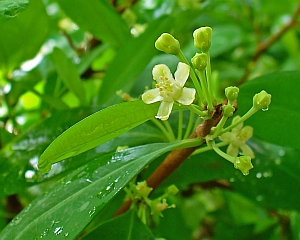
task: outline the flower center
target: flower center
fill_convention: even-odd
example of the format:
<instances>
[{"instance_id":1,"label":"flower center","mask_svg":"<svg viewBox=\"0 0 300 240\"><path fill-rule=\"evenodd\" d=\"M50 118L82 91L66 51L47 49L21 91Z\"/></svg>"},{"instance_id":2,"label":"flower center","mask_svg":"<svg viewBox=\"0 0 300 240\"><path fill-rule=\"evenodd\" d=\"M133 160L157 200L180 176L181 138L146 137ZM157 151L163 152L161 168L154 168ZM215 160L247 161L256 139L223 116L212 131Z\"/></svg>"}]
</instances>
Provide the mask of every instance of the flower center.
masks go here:
<instances>
[{"instance_id":1,"label":"flower center","mask_svg":"<svg viewBox=\"0 0 300 240\"><path fill-rule=\"evenodd\" d=\"M159 89L160 93L160 94L164 99L166 101L176 101L180 96L182 91L181 87L177 85L174 81L169 80L168 77L164 76L159 76L157 83L155 86L155 87Z\"/></svg>"}]
</instances>

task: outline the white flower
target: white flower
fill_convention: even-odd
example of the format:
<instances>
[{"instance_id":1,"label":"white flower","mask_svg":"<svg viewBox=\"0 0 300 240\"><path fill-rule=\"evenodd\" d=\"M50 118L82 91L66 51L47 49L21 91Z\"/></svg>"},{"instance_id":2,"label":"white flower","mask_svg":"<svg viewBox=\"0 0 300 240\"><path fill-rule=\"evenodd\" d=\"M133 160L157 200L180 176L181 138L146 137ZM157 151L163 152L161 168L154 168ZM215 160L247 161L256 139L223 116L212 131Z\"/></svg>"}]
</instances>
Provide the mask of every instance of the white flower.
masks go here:
<instances>
[{"instance_id":1,"label":"white flower","mask_svg":"<svg viewBox=\"0 0 300 240\"><path fill-rule=\"evenodd\" d=\"M142 100L147 104L150 104L155 102L162 101L158 111L156 118L163 120L167 120L171 112L174 102L175 101L181 104L186 105L190 105L194 101L196 92L195 89L189 88L184 87L189 75L190 68L186 63L179 62L177 69L175 73L175 80L173 77L169 69L166 65L162 64L157 65L152 69L153 79L158 83L154 86L157 88L146 91L142 96Z\"/></svg>"},{"instance_id":2,"label":"white flower","mask_svg":"<svg viewBox=\"0 0 300 240\"><path fill-rule=\"evenodd\" d=\"M253 128L249 126L247 126L243 127L243 123L240 124L234 128L233 128L231 132L227 132L220 136L219 137L220 141L225 141L230 143L227 149L227 154L231 155L232 156L237 157L240 149L244 155L249 156L252 160L255 156L254 153L250 147L246 143L246 141L250 139L252 137L253 133ZM232 121L232 124L241 118L239 117L241 116L236 116Z\"/></svg>"}]
</instances>

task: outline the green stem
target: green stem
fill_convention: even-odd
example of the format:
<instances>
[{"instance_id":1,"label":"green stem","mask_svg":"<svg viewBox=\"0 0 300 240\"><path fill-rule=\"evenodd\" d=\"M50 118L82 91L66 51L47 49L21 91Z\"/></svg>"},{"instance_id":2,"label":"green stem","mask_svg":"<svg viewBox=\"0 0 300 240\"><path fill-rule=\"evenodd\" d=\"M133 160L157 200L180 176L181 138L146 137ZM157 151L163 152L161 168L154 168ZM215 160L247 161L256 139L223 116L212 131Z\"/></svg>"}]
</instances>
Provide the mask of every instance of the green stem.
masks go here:
<instances>
[{"instance_id":1,"label":"green stem","mask_svg":"<svg viewBox=\"0 0 300 240\"><path fill-rule=\"evenodd\" d=\"M210 145L216 153L225 159L234 164L236 161L235 162L236 158L229 155L220 150L218 146L217 147L214 141L210 141Z\"/></svg>"},{"instance_id":2,"label":"green stem","mask_svg":"<svg viewBox=\"0 0 300 240\"><path fill-rule=\"evenodd\" d=\"M219 135L223 135L222 134L229 131L240 124L241 123L248 119L250 117L258 111L257 109L256 109L252 106L250 110L237 121L233 124L222 130Z\"/></svg>"},{"instance_id":3,"label":"green stem","mask_svg":"<svg viewBox=\"0 0 300 240\"><path fill-rule=\"evenodd\" d=\"M163 125L160 120L154 118L150 120L162 131L162 132L169 142L172 142L173 140L170 136L170 135L166 129Z\"/></svg>"},{"instance_id":4,"label":"green stem","mask_svg":"<svg viewBox=\"0 0 300 240\"><path fill-rule=\"evenodd\" d=\"M217 125L215 131L212 136L213 140L214 139L220 135L221 131L222 131L225 124L228 118L229 117L226 117L223 115L220 121Z\"/></svg>"},{"instance_id":5,"label":"green stem","mask_svg":"<svg viewBox=\"0 0 300 240\"><path fill-rule=\"evenodd\" d=\"M205 53L207 54L207 60L206 73L208 89L208 97L207 102L208 100L208 106L212 106L214 101L212 86L211 68L210 57L210 56L209 52ZM212 110L212 108L207 108L210 110Z\"/></svg>"},{"instance_id":6,"label":"green stem","mask_svg":"<svg viewBox=\"0 0 300 240\"><path fill-rule=\"evenodd\" d=\"M198 95L200 99L200 105L202 105L204 100L205 100L202 90L196 75L193 69L190 65L190 64L181 50L180 51L177 55L176 55L180 61L185 63L190 66L190 76L192 80Z\"/></svg>"},{"instance_id":7,"label":"green stem","mask_svg":"<svg viewBox=\"0 0 300 240\"><path fill-rule=\"evenodd\" d=\"M208 112L206 111L202 111L199 109L197 108L199 107L193 104L190 105L186 106L190 111L192 111L201 117L206 117L208 116Z\"/></svg>"},{"instance_id":8,"label":"green stem","mask_svg":"<svg viewBox=\"0 0 300 240\"><path fill-rule=\"evenodd\" d=\"M202 153L207 151L212 150L212 146L208 146L200 148L195 151L194 151L192 155L194 155ZM214 145L217 147L221 147L226 146L230 144L229 142L221 142Z\"/></svg>"},{"instance_id":9,"label":"green stem","mask_svg":"<svg viewBox=\"0 0 300 240\"><path fill-rule=\"evenodd\" d=\"M172 140L172 142L177 140L176 139L176 138L172 129L169 122L167 121L163 121L163 123L167 130L169 135Z\"/></svg>"},{"instance_id":10,"label":"green stem","mask_svg":"<svg viewBox=\"0 0 300 240\"><path fill-rule=\"evenodd\" d=\"M183 138L183 139L187 139L191 132L194 120L195 114L193 111L190 111L189 121L186 129L185 134Z\"/></svg>"},{"instance_id":11,"label":"green stem","mask_svg":"<svg viewBox=\"0 0 300 240\"><path fill-rule=\"evenodd\" d=\"M208 90L207 79L206 81L205 71L200 71L196 70L196 72L199 77L201 84L202 89L206 99L208 107L209 110L213 109L212 99L211 101L210 97L211 98Z\"/></svg>"},{"instance_id":12,"label":"green stem","mask_svg":"<svg viewBox=\"0 0 300 240\"><path fill-rule=\"evenodd\" d=\"M178 133L177 140L181 140L182 138L182 132L183 116L183 110L181 109L179 109L179 113L178 128Z\"/></svg>"}]
</instances>

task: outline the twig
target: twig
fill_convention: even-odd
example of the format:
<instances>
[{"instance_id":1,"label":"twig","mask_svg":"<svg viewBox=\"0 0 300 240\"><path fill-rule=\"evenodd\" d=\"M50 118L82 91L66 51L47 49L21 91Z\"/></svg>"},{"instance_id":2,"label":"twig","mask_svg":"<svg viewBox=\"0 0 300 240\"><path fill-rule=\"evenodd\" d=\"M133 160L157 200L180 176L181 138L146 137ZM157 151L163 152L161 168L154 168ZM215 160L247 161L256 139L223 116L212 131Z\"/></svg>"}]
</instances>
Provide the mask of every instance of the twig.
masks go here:
<instances>
[{"instance_id":1,"label":"twig","mask_svg":"<svg viewBox=\"0 0 300 240\"><path fill-rule=\"evenodd\" d=\"M290 29L296 25L297 23L297 18L300 13L300 4L298 4L293 13L289 22L286 24L274 34L272 35L267 39L259 44L258 45L254 54L251 59L251 60L247 65L246 67L243 75L238 82L237 85L238 86L244 83L247 79L255 62L257 61L262 54L266 52L266 50L282 36Z\"/></svg>"},{"instance_id":2,"label":"twig","mask_svg":"<svg viewBox=\"0 0 300 240\"><path fill-rule=\"evenodd\" d=\"M172 173L200 146L188 148L181 149L177 149L171 152L158 167L147 180L147 185L155 189ZM194 138L199 137L203 139L210 131L211 127L215 126L220 120L222 115L222 109L221 111L222 103L221 105L216 106L216 110L212 118L208 120L206 120L195 129L189 137L190 139ZM114 217L126 212L129 209L132 202L131 200L127 200L119 208L114 215Z\"/></svg>"}]
</instances>

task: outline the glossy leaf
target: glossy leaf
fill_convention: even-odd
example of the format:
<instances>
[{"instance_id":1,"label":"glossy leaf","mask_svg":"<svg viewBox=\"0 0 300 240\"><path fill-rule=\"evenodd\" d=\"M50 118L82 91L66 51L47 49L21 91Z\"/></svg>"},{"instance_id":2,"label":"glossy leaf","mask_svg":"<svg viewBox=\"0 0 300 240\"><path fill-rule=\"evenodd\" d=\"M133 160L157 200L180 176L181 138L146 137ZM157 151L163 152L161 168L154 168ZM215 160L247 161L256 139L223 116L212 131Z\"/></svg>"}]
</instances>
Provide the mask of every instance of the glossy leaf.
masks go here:
<instances>
[{"instance_id":1,"label":"glossy leaf","mask_svg":"<svg viewBox=\"0 0 300 240\"><path fill-rule=\"evenodd\" d=\"M168 32L170 29L172 24L173 18L162 18L164 19L159 19L151 23L145 31L145 32L138 37L130 40L125 43L119 50L116 55L113 62L109 66L106 73L99 93L97 102L100 104L106 103L107 104L114 104L119 101L119 97L115 93L119 90L123 90L123 92L127 92L131 89L135 82L137 78L141 73L155 54L159 51L155 49L154 44L155 40L164 32ZM153 79L149 79L150 83Z\"/></svg>"},{"instance_id":2,"label":"glossy leaf","mask_svg":"<svg viewBox=\"0 0 300 240\"><path fill-rule=\"evenodd\" d=\"M42 237L44 239L65 239L65 237L72 239L76 237L124 186L154 159L166 152L179 147L188 147L180 142L175 142L171 143L159 143L130 148L97 158L72 172L47 193L39 197L35 200L26 208L4 229L0 235L1 240L13 240L33 239Z\"/></svg>"},{"instance_id":3,"label":"glossy leaf","mask_svg":"<svg viewBox=\"0 0 300 240\"><path fill-rule=\"evenodd\" d=\"M86 98L85 89L84 89L80 78L77 70L73 63L68 59L67 58L65 54L62 50L58 48L54 48L52 55L52 59L59 76L60 77L67 88L76 95L76 97L80 100L83 105L86 103Z\"/></svg>"},{"instance_id":4,"label":"glossy leaf","mask_svg":"<svg viewBox=\"0 0 300 240\"><path fill-rule=\"evenodd\" d=\"M17 193L33 185L53 179L58 177L58 175L62 176L68 171L75 169L100 156L106 154L113 152L120 146L126 146L131 147L143 144L165 141L164 137L158 129L147 123L141 125L97 147L79 155L75 156L56 164L50 174L42 174L37 168L37 164L38 158L46 147L64 130L91 113L92 109L73 109L57 113L29 130L13 142L8 144L0 153L0 182L5 182L4 188L0 188L0 197Z\"/></svg>"},{"instance_id":5,"label":"glossy leaf","mask_svg":"<svg viewBox=\"0 0 300 240\"><path fill-rule=\"evenodd\" d=\"M255 153L255 159L252 160L254 167L247 176L243 176L241 172L234 168L232 164L219 156L213 151L206 152L198 155L194 155L183 163L180 168L175 171L172 175L168 177L161 187L163 188L173 183L178 187L183 188L189 184L216 180L221 179L227 179L234 190L255 201L262 205L271 208L293 209L294 207L299 205L297 196L293 198L291 194L296 194L300 189L300 177L298 173L298 168L293 167L298 164L298 160L300 156L300 151L271 144L253 138L250 144Z\"/></svg>"},{"instance_id":6,"label":"glossy leaf","mask_svg":"<svg viewBox=\"0 0 300 240\"><path fill-rule=\"evenodd\" d=\"M71 5L68 0L56 0L69 17L73 19L81 28L88 31L100 40L115 46L120 46L124 43L131 37L129 30L126 23L116 11L111 7L107 1L91 0L88 3L84 0L73 0Z\"/></svg>"},{"instance_id":7,"label":"glossy leaf","mask_svg":"<svg viewBox=\"0 0 300 240\"><path fill-rule=\"evenodd\" d=\"M137 215L135 211L132 210L120 216L109 221L98 227L88 234L81 239L84 240L107 239L122 240L126 239L128 240L132 239L155 240L155 238L152 234L148 227L141 222Z\"/></svg>"},{"instance_id":8,"label":"glossy leaf","mask_svg":"<svg viewBox=\"0 0 300 240\"><path fill-rule=\"evenodd\" d=\"M26 9L28 5L28 0L2 0L0 3L0 22L16 17L18 14Z\"/></svg>"},{"instance_id":9,"label":"glossy leaf","mask_svg":"<svg viewBox=\"0 0 300 240\"><path fill-rule=\"evenodd\" d=\"M260 111L246 121L247 125L251 125L254 129L254 135L264 140L283 146L300 149L300 141L298 141L300 130L299 122L300 116L300 105L297 95L298 97L300 91L299 78L300 71L296 71L292 72L280 72L262 76L248 82L241 86L238 101L238 110L236 114L243 115L252 105L252 101L254 94L258 93L263 89L272 95L272 101L268 111Z\"/></svg>"},{"instance_id":10,"label":"glossy leaf","mask_svg":"<svg viewBox=\"0 0 300 240\"><path fill-rule=\"evenodd\" d=\"M0 182L5 184L0 190L0 196L4 196L16 193L33 184L40 181L38 178L37 162L39 157L43 151L56 137L73 124L92 113L92 109L74 109L61 112L58 112L34 127L30 129L13 141L9 143L3 148L1 149L0 156Z\"/></svg>"},{"instance_id":11,"label":"glossy leaf","mask_svg":"<svg viewBox=\"0 0 300 240\"><path fill-rule=\"evenodd\" d=\"M34 57L40 48L43 43L46 39L48 32L48 17L46 13L44 5L41 0L32 0L29 5L27 9L21 13L17 17L5 22L1 23L0 51L0 69L5 73L9 72L20 65L20 63L24 61Z\"/></svg>"},{"instance_id":12,"label":"glossy leaf","mask_svg":"<svg viewBox=\"0 0 300 240\"><path fill-rule=\"evenodd\" d=\"M158 104L152 104L148 105L141 101L135 101L133 102L129 102L123 103L106 108L82 120L70 128L53 141L40 157L39 162L39 169L43 172L48 172L51 168L52 164L62 160L79 154L97 146L135 127L152 118L157 114Z\"/></svg>"}]
</instances>

